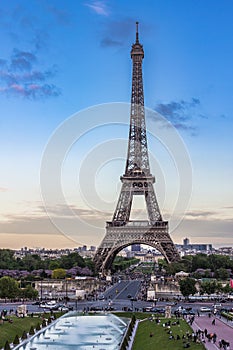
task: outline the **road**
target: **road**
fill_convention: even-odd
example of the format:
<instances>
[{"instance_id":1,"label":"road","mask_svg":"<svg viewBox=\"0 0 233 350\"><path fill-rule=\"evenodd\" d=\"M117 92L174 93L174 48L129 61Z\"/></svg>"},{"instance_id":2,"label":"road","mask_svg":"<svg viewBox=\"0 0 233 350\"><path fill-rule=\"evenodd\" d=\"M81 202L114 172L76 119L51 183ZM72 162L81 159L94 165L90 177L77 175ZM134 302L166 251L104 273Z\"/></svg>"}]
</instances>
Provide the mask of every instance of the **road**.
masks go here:
<instances>
[{"instance_id":1,"label":"road","mask_svg":"<svg viewBox=\"0 0 233 350\"><path fill-rule=\"evenodd\" d=\"M151 307L155 306L155 302L149 302L142 300L136 300L140 289L141 281L139 280L133 280L125 281L125 280L113 285L104 292L100 294L101 300L91 301L77 301L79 302L72 301L67 304L73 306L74 310L82 311L84 309L96 307L102 309L110 306L116 310L120 311L124 308L132 308L140 310L147 307ZM182 301L172 306L172 313L180 306L187 308L192 308L193 311L197 313L197 310L204 306L213 309L213 302L195 302L189 303ZM18 305L23 303L0 303L0 311L3 309L9 310L11 309L16 310ZM32 305L32 303L27 303L28 312L42 312L44 308L41 308L37 305ZM156 303L156 307L163 308L170 303L164 301L160 301ZM233 308L233 302L228 302L221 306L228 308ZM203 315L206 313L200 313Z\"/></svg>"},{"instance_id":2,"label":"road","mask_svg":"<svg viewBox=\"0 0 233 350\"><path fill-rule=\"evenodd\" d=\"M126 300L130 298L136 298L138 292L140 287L141 281L137 280L132 280L134 281L122 281L116 284L110 288L104 293L105 299L118 300Z\"/></svg>"}]
</instances>

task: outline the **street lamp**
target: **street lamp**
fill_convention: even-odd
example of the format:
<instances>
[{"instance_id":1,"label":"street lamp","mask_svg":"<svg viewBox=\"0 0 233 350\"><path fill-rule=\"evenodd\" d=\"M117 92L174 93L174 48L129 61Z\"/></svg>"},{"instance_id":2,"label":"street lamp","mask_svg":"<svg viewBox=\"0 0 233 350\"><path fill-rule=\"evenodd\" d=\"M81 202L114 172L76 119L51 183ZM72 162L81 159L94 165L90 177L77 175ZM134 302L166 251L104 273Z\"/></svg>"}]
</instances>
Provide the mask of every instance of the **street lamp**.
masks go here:
<instances>
[{"instance_id":1,"label":"street lamp","mask_svg":"<svg viewBox=\"0 0 233 350\"><path fill-rule=\"evenodd\" d=\"M67 304L68 295L67 284L67 279L66 277L65 284L65 304Z\"/></svg>"},{"instance_id":2,"label":"street lamp","mask_svg":"<svg viewBox=\"0 0 233 350\"><path fill-rule=\"evenodd\" d=\"M135 301L137 300L132 297L130 300L131 300L131 304L132 312L134 312L134 301Z\"/></svg>"},{"instance_id":3,"label":"street lamp","mask_svg":"<svg viewBox=\"0 0 233 350\"><path fill-rule=\"evenodd\" d=\"M41 282L40 285L40 297L42 303L42 291L43 293L42 286L42 280L39 282Z\"/></svg>"}]
</instances>

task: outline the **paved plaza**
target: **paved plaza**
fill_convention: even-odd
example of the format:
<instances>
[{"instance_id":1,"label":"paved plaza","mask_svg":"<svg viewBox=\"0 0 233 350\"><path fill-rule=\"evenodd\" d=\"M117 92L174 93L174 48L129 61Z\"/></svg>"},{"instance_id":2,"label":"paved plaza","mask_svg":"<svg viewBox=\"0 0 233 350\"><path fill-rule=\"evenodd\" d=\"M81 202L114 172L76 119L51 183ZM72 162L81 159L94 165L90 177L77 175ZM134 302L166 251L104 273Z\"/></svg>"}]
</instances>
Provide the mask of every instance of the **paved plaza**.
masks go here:
<instances>
[{"instance_id":1,"label":"paved plaza","mask_svg":"<svg viewBox=\"0 0 233 350\"><path fill-rule=\"evenodd\" d=\"M193 329L195 331L199 329L204 331L206 328L208 332L208 334L212 333L217 335L216 343L214 344L212 340L210 341L205 337L205 344L206 349L211 350L213 350L220 349L219 342L220 340L224 340L230 343L230 346L225 349L229 350L233 350L233 323L229 321L229 322L225 321L225 319L221 319L217 317L215 319L215 324L211 324L213 323L214 316L209 317L208 315L198 317L196 316L194 321L191 326ZM224 347L221 348L224 349Z\"/></svg>"}]
</instances>

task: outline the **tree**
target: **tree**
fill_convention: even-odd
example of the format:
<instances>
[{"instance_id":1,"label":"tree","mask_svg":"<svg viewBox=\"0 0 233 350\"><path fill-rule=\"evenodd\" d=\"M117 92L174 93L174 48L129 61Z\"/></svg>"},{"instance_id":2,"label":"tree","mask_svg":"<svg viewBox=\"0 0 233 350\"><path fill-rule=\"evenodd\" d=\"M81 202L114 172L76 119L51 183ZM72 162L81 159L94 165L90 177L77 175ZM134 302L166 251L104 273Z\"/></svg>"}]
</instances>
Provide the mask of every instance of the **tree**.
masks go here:
<instances>
[{"instance_id":1,"label":"tree","mask_svg":"<svg viewBox=\"0 0 233 350\"><path fill-rule=\"evenodd\" d=\"M16 265L14 257L14 252L13 250L5 249L0 249L0 269L13 269L17 266Z\"/></svg>"},{"instance_id":2,"label":"tree","mask_svg":"<svg viewBox=\"0 0 233 350\"><path fill-rule=\"evenodd\" d=\"M66 270L61 268L57 268L59 269L54 269L52 273L52 278L57 279L62 279L66 277Z\"/></svg>"},{"instance_id":3,"label":"tree","mask_svg":"<svg viewBox=\"0 0 233 350\"><path fill-rule=\"evenodd\" d=\"M49 269L54 270L60 268L60 264L59 261L55 260L52 260L49 265Z\"/></svg>"},{"instance_id":4,"label":"tree","mask_svg":"<svg viewBox=\"0 0 233 350\"><path fill-rule=\"evenodd\" d=\"M138 264L139 260L135 258L124 258L126 257L117 256L114 261L112 266L112 270L115 271L121 270L120 271L124 270L128 268L132 265Z\"/></svg>"},{"instance_id":5,"label":"tree","mask_svg":"<svg viewBox=\"0 0 233 350\"><path fill-rule=\"evenodd\" d=\"M10 277L6 276L1 278L0 279L0 297L3 298L7 298L11 299L16 298L19 294L20 292L17 281Z\"/></svg>"},{"instance_id":6,"label":"tree","mask_svg":"<svg viewBox=\"0 0 233 350\"><path fill-rule=\"evenodd\" d=\"M41 260L40 256L36 254L32 254L32 255L29 254L22 258L22 259L19 263L19 264L22 268L27 270L28 271L32 271L40 268L41 266Z\"/></svg>"},{"instance_id":7,"label":"tree","mask_svg":"<svg viewBox=\"0 0 233 350\"><path fill-rule=\"evenodd\" d=\"M192 257L192 266L191 268L192 272L193 272L200 268L205 269L211 268L210 267L209 258L206 254L200 253L201 254L197 254Z\"/></svg>"},{"instance_id":8,"label":"tree","mask_svg":"<svg viewBox=\"0 0 233 350\"><path fill-rule=\"evenodd\" d=\"M26 299L33 299L33 300L37 298L38 296L38 291L34 289L31 285L27 285L26 288L21 289L21 293L20 291L21 297L22 297Z\"/></svg>"},{"instance_id":9,"label":"tree","mask_svg":"<svg viewBox=\"0 0 233 350\"><path fill-rule=\"evenodd\" d=\"M205 293L209 295L215 293L217 291L218 287L217 283L214 279L214 281L205 281L201 283L201 288L200 290L201 294L205 294Z\"/></svg>"},{"instance_id":10,"label":"tree","mask_svg":"<svg viewBox=\"0 0 233 350\"><path fill-rule=\"evenodd\" d=\"M4 350L11 350L11 348L8 341L6 341L4 348Z\"/></svg>"},{"instance_id":11,"label":"tree","mask_svg":"<svg viewBox=\"0 0 233 350\"><path fill-rule=\"evenodd\" d=\"M27 339L28 335L27 337L27 332L24 330L22 334L21 339L23 340Z\"/></svg>"},{"instance_id":12,"label":"tree","mask_svg":"<svg viewBox=\"0 0 233 350\"><path fill-rule=\"evenodd\" d=\"M66 255L62 256L59 260L60 264L60 266L64 268L65 269L69 269L75 266L84 267L85 267L85 262L83 258L76 252Z\"/></svg>"},{"instance_id":13,"label":"tree","mask_svg":"<svg viewBox=\"0 0 233 350\"><path fill-rule=\"evenodd\" d=\"M232 292L232 288L228 282L222 289L222 290L224 293L228 293Z\"/></svg>"},{"instance_id":14,"label":"tree","mask_svg":"<svg viewBox=\"0 0 233 350\"><path fill-rule=\"evenodd\" d=\"M85 259L85 263L86 267L88 267L93 273L95 269L95 264L91 258L85 258L84 261Z\"/></svg>"},{"instance_id":15,"label":"tree","mask_svg":"<svg viewBox=\"0 0 233 350\"><path fill-rule=\"evenodd\" d=\"M166 270L168 266L168 264L166 260L164 259L158 259L158 266L160 273L162 270Z\"/></svg>"},{"instance_id":16,"label":"tree","mask_svg":"<svg viewBox=\"0 0 233 350\"><path fill-rule=\"evenodd\" d=\"M16 334L13 342L14 345L18 345L20 341L19 342L19 338L18 334Z\"/></svg>"},{"instance_id":17,"label":"tree","mask_svg":"<svg viewBox=\"0 0 233 350\"><path fill-rule=\"evenodd\" d=\"M221 280L227 280L229 277L229 271L227 269L220 267L222 268L217 269L215 273L215 277Z\"/></svg>"},{"instance_id":18,"label":"tree","mask_svg":"<svg viewBox=\"0 0 233 350\"><path fill-rule=\"evenodd\" d=\"M195 279L191 278L187 277L189 278L181 279L179 282L180 290L182 294L184 297L188 297L189 295L193 295L197 292L196 285L195 287L196 282Z\"/></svg>"},{"instance_id":19,"label":"tree","mask_svg":"<svg viewBox=\"0 0 233 350\"><path fill-rule=\"evenodd\" d=\"M167 275L174 275L178 272L181 271L190 272L190 265L189 256L185 256L186 260L184 258L178 262L173 262L172 264L166 263L168 262L164 259L158 259L158 265L159 271L165 270ZM191 257L192 259L192 256Z\"/></svg>"},{"instance_id":20,"label":"tree","mask_svg":"<svg viewBox=\"0 0 233 350\"><path fill-rule=\"evenodd\" d=\"M34 335L35 334L34 327L32 325L29 331L29 335Z\"/></svg>"}]
</instances>

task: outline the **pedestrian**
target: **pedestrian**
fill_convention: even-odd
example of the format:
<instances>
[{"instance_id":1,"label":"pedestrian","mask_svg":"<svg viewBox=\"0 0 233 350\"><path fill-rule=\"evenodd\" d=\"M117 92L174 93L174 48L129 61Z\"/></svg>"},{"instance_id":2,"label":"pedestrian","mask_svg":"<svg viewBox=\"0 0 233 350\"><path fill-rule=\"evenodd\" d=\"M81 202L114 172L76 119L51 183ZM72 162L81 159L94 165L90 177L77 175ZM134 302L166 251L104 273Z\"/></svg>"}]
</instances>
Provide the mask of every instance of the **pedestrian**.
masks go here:
<instances>
[{"instance_id":1,"label":"pedestrian","mask_svg":"<svg viewBox=\"0 0 233 350\"><path fill-rule=\"evenodd\" d=\"M212 325L215 325L215 317L212 321Z\"/></svg>"}]
</instances>

